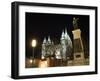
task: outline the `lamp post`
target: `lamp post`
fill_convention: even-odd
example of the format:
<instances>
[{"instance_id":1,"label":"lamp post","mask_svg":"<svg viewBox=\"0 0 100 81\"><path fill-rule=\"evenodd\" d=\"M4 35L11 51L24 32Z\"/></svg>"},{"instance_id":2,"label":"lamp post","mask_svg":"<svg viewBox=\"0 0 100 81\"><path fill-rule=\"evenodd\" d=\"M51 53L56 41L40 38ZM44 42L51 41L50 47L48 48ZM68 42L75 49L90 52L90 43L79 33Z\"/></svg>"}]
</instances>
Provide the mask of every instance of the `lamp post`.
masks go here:
<instances>
[{"instance_id":1,"label":"lamp post","mask_svg":"<svg viewBox=\"0 0 100 81\"><path fill-rule=\"evenodd\" d=\"M32 41L33 53L33 63L34 61L34 47L36 47L36 40L34 38Z\"/></svg>"}]
</instances>

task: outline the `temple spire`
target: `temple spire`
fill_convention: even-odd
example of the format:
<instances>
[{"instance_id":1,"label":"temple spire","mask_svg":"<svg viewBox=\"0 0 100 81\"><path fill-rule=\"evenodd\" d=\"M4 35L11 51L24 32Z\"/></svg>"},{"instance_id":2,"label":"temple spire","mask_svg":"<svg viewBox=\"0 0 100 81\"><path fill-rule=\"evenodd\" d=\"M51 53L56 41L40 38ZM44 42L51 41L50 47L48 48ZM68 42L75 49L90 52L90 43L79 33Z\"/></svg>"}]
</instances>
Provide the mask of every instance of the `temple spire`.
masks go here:
<instances>
[{"instance_id":1,"label":"temple spire","mask_svg":"<svg viewBox=\"0 0 100 81\"><path fill-rule=\"evenodd\" d=\"M44 38L43 43L44 44L46 44L46 38Z\"/></svg>"},{"instance_id":2,"label":"temple spire","mask_svg":"<svg viewBox=\"0 0 100 81\"><path fill-rule=\"evenodd\" d=\"M50 36L48 36L48 42L50 45L51 41Z\"/></svg>"},{"instance_id":3,"label":"temple spire","mask_svg":"<svg viewBox=\"0 0 100 81\"><path fill-rule=\"evenodd\" d=\"M67 28L65 28L65 37L66 39L68 35L67 31Z\"/></svg>"},{"instance_id":4,"label":"temple spire","mask_svg":"<svg viewBox=\"0 0 100 81\"><path fill-rule=\"evenodd\" d=\"M61 40L65 38L65 35L64 30L62 31Z\"/></svg>"}]
</instances>

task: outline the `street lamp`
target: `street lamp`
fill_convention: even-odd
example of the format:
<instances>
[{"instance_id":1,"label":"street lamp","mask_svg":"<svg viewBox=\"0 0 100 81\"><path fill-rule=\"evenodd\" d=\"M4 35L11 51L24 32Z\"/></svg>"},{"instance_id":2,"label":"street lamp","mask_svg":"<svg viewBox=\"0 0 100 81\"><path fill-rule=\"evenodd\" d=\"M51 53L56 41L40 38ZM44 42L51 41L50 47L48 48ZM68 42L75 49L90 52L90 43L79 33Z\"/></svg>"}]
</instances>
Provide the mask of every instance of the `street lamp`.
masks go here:
<instances>
[{"instance_id":1,"label":"street lamp","mask_svg":"<svg viewBox=\"0 0 100 81\"><path fill-rule=\"evenodd\" d=\"M33 53L33 61L34 59L34 47L36 47L36 40L34 38L32 41Z\"/></svg>"},{"instance_id":2,"label":"street lamp","mask_svg":"<svg viewBox=\"0 0 100 81\"><path fill-rule=\"evenodd\" d=\"M36 40L34 38L32 41L32 47L36 47Z\"/></svg>"}]
</instances>

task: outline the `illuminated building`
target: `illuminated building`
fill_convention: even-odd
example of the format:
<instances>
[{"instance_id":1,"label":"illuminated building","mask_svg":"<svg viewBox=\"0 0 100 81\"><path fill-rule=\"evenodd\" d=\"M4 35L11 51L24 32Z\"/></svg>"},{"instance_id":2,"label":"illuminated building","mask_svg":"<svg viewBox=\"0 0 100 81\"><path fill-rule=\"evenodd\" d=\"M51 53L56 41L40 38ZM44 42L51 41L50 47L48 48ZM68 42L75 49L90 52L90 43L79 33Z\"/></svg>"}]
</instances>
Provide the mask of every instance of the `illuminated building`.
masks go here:
<instances>
[{"instance_id":1,"label":"illuminated building","mask_svg":"<svg viewBox=\"0 0 100 81\"><path fill-rule=\"evenodd\" d=\"M62 32L60 40L60 43L56 45L54 45L53 41L50 39L50 35L46 41L46 38L44 38L42 45L42 52L41 59L45 59L50 58L52 62L53 59L55 62L54 64L56 65L54 66L65 65L66 67L67 63L67 58L72 52L72 42L67 32L67 29L64 29L66 30Z\"/></svg>"}]
</instances>

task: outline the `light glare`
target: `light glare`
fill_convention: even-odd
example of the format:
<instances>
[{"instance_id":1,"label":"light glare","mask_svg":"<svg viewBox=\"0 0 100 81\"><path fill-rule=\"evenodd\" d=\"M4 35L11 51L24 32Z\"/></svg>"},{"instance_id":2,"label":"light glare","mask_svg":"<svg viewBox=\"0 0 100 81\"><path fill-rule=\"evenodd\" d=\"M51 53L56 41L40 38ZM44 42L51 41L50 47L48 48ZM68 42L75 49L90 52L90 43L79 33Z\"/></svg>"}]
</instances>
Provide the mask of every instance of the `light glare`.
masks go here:
<instances>
[{"instance_id":1,"label":"light glare","mask_svg":"<svg viewBox=\"0 0 100 81\"><path fill-rule=\"evenodd\" d=\"M35 47L36 45L36 40L32 40L32 47Z\"/></svg>"}]
</instances>

